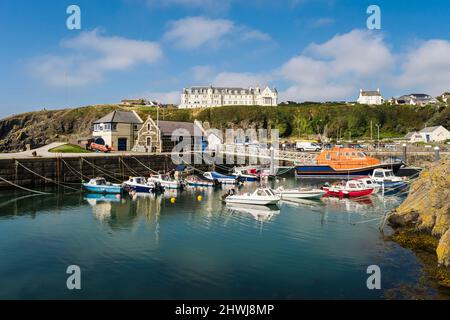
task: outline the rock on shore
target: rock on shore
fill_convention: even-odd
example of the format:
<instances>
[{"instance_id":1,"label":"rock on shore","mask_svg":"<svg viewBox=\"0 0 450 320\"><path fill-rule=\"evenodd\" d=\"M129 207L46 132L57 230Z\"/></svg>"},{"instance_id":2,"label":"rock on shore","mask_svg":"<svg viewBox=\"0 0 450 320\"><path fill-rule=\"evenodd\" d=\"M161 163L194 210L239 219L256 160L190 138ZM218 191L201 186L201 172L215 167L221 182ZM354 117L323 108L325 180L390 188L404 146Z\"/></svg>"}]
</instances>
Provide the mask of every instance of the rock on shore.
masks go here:
<instances>
[{"instance_id":1,"label":"rock on shore","mask_svg":"<svg viewBox=\"0 0 450 320\"><path fill-rule=\"evenodd\" d=\"M419 178L411 186L410 192L407 198L396 210L389 218L390 225L396 228L413 228L416 233L423 234L428 234L434 237L439 241L436 249L437 260L440 265L450 267L450 159L446 158L441 160L438 164L432 164L422 172Z\"/></svg>"}]
</instances>

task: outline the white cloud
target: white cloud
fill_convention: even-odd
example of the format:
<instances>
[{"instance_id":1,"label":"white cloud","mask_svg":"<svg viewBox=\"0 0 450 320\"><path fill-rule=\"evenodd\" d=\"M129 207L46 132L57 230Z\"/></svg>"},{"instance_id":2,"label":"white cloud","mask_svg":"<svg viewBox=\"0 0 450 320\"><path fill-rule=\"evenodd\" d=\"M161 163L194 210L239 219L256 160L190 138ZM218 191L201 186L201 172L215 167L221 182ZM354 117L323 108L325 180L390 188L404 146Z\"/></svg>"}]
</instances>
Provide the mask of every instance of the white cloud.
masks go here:
<instances>
[{"instance_id":1,"label":"white cloud","mask_svg":"<svg viewBox=\"0 0 450 320\"><path fill-rule=\"evenodd\" d=\"M271 79L271 75L269 74L242 73L234 72L222 72L217 74L212 81L212 84L218 86L231 86L246 87L259 85L262 86L268 85Z\"/></svg>"},{"instance_id":2,"label":"white cloud","mask_svg":"<svg viewBox=\"0 0 450 320\"><path fill-rule=\"evenodd\" d=\"M181 19L170 22L169 29L164 35L164 39L172 43L177 47L190 50L198 48L207 45L217 47L225 41L238 39L245 41L255 40L260 41L267 41L271 39L269 35L261 31L249 28L245 26L236 25L233 21L225 19L213 19L201 16L194 16Z\"/></svg>"},{"instance_id":3,"label":"white cloud","mask_svg":"<svg viewBox=\"0 0 450 320\"><path fill-rule=\"evenodd\" d=\"M176 46L187 49L197 48L207 43L213 43L217 44L218 41L232 30L234 25L233 21L222 19L211 19L203 17L190 17L171 22L169 31L165 34L164 38L173 42Z\"/></svg>"},{"instance_id":4,"label":"white cloud","mask_svg":"<svg viewBox=\"0 0 450 320\"><path fill-rule=\"evenodd\" d=\"M163 55L161 48L157 43L146 41L133 40L120 37L110 37L102 36L98 30L94 30L89 32L84 32L72 39L62 41L60 46L64 49L71 49L67 53L58 55L48 55L37 57L30 62L29 67L31 73L48 84L54 86L81 86L101 81L106 72L126 70L133 67L138 64L152 64L158 61Z\"/></svg>"},{"instance_id":5,"label":"white cloud","mask_svg":"<svg viewBox=\"0 0 450 320\"><path fill-rule=\"evenodd\" d=\"M271 39L270 35L269 35L258 30L247 30L249 31L244 31L241 36L242 40L255 40L266 41L270 41Z\"/></svg>"},{"instance_id":6,"label":"white cloud","mask_svg":"<svg viewBox=\"0 0 450 320\"><path fill-rule=\"evenodd\" d=\"M323 44L312 44L300 55L292 58L281 67L277 73L284 79L293 82L288 89L281 93L282 99L312 100L347 99L351 94L355 95L359 87L378 79L387 74L394 64L394 58L381 36L373 32L362 30L354 30L346 34L337 35Z\"/></svg>"},{"instance_id":7,"label":"white cloud","mask_svg":"<svg viewBox=\"0 0 450 320\"><path fill-rule=\"evenodd\" d=\"M398 57L402 60L401 67L401 73L392 84L400 88L409 88L412 90L418 90L436 96L450 90L450 42L445 40L430 40L420 44L415 48L411 49L406 54Z\"/></svg>"}]
</instances>

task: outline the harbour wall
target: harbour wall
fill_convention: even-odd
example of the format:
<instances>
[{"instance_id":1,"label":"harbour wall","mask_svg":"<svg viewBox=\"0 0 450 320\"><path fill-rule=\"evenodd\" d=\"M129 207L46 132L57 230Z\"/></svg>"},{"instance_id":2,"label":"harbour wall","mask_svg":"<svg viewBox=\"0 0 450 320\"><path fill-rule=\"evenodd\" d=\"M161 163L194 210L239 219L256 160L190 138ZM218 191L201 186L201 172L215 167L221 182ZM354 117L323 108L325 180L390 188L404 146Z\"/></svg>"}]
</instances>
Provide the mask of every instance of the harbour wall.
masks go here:
<instances>
[{"instance_id":1,"label":"harbour wall","mask_svg":"<svg viewBox=\"0 0 450 320\"><path fill-rule=\"evenodd\" d=\"M79 183L83 180L99 176L105 177L109 181L117 183L127 180L129 176L148 176L152 173L159 172L167 172L177 167L172 161L170 155L153 155L119 155L79 157L67 156L40 158L0 159L0 177L20 186L32 187L35 186L53 186L59 183ZM13 188L9 183L0 180L0 188ZM205 165L196 165L195 167L201 170L205 171L209 170L209 166Z\"/></svg>"}]
</instances>

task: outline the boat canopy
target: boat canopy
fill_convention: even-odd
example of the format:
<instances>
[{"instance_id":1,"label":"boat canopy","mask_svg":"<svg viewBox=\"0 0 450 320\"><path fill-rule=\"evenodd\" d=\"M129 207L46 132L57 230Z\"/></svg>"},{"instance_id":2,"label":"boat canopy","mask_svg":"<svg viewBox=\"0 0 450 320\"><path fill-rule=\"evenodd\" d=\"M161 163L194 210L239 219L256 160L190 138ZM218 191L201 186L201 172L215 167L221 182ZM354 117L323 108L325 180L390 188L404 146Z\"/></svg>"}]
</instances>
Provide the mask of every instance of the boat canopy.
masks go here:
<instances>
[{"instance_id":1,"label":"boat canopy","mask_svg":"<svg viewBox=\"0 0 450 320\"><path fill-rule=\"evenodd\" d=\"M344 148L334 147L333 149L327 150L322 151L316 158L316 163L319 165L328 165L335 169L351 169L378 165L382 162L375 158L367 156L364 152L351 148Z\"/></svg>"}]
</instances>

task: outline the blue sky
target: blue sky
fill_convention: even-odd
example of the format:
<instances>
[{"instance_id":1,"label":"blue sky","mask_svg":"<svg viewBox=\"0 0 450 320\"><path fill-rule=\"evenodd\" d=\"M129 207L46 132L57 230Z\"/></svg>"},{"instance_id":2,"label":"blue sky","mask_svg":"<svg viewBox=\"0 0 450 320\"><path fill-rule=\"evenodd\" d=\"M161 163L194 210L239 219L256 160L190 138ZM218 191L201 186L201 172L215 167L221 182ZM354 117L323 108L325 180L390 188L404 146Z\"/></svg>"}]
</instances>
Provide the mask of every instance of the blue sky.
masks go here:
<instances>
[{"instance_id":1,"label":"blue sky","mask_svg":"<svg viewBox=\"0 0 450 320\"><path fill-rule=\"evenodd\" d=\"M194 85L228 85L248 87L258 85L269 85L278 89L281 100L312 101L353 100L357 98L359 88L373 89L380 88L385 98L412 92L423 92L437 95L450 89L450 2L446 0L414 1L398 0L379 1L352 0L256 0L252 1L222 0L93 0L53 1L1 0L0 5L0 38L2 45L0 52L0 117L27 111L117 102L124 98L144 97L165 102L177 103L182 88ZM82 30L68 30L66 7L76 3L81 9ZM367 30L367 6L375 4L381 8L381 30Z\"/></svg>"}]
</instances>

